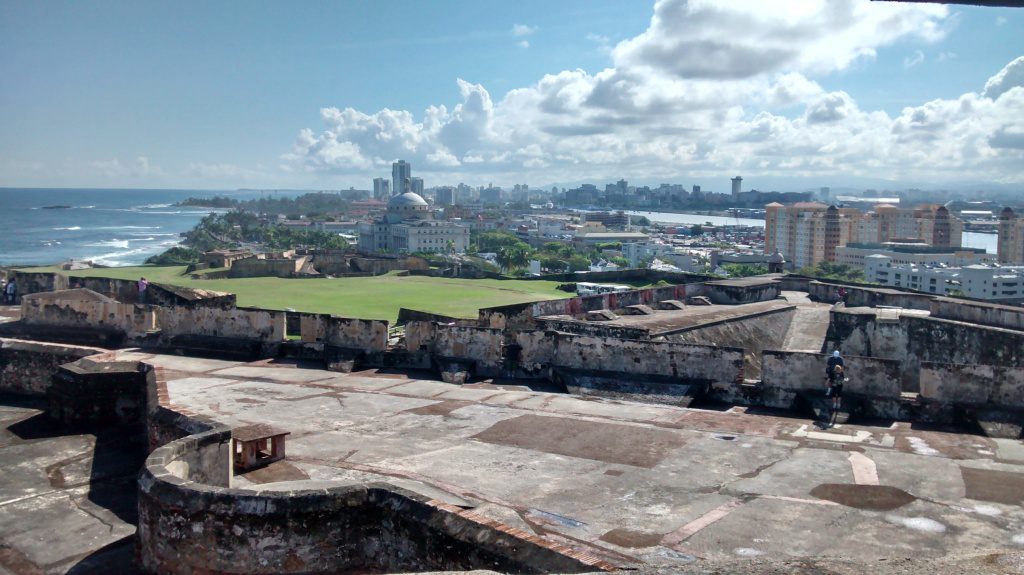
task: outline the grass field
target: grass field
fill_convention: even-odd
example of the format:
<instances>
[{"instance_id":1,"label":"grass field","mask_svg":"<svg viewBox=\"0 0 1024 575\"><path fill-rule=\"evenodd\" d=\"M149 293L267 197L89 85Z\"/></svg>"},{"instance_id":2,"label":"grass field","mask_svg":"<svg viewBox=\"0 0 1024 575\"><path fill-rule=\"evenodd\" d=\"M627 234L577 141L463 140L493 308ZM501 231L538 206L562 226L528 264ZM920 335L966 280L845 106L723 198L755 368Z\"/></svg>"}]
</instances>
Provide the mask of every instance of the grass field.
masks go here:
<instances>
[{"instance_id":1,"label":"grass field","mask_svg":"<svg viewBox=\"0 0 1024 575\"><path fill-rule=\"evenodd\" d=\"M479 308L547 299L563 298L571 295L555 289L559 282L518 280L477 280L388 275L371 277L324 279L242 278L236 279L195 280L184 274L185 266L156 267L152 266L134 267L102 268L62 273L70 275L137 279L142 275L152 282L228 292L237 294L238 305L334 314L341 316L394 321L401 307L458 317L475 318ZM56 268L33 268L33 271L54 271Z\"/></svg>"}]
</instances>

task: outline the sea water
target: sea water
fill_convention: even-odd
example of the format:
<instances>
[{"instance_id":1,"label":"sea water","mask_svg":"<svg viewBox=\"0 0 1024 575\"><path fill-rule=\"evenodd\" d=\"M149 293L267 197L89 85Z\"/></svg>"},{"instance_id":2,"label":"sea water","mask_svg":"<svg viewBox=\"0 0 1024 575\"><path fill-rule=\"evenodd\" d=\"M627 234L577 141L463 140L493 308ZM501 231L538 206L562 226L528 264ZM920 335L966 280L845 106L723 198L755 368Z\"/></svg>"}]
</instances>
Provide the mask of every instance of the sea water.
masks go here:
<instances>
[{"instance_id":1,"label":"sea water","mask_svg":"<svg viewBox=\"0 0 1024 575\"><path fill-rule=\"evenodd\" d=\"M39 265L59 263L69 259L90 260L100 265L117 266L142 264L145 259L180 243L182 232L188 231L204 216L216 210L205 208L175 206L189 197L231 196L241 199L260 196L259 192L234 192L195 190L59 189L28 189L2 188L0 192L0 265ZM50 206L71 206L66 208L46 209Z\"/></svg>"}]
</instances>

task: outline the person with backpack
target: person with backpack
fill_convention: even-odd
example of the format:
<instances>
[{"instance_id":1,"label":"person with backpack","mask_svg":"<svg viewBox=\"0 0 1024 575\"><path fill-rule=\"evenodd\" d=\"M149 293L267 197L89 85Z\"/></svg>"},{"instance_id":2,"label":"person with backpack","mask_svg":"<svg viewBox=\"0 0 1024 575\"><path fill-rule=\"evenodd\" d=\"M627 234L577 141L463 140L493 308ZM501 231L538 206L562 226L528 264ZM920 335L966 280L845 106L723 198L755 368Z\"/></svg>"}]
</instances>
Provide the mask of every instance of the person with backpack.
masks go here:
<instances>
[{"instance_id":1,"label":"person with backpack","mask_svg":"<svg viewBox=\"0 0 1024 575\"><path fill-rule=\"evenodd\" d=\"M845 363L839 351L837 349L828 360L825 372L828 385L826 392L826 397L832 398L832 408L833 412L837 411L840 406L843 387L845 380Z\"/></svg>"}]
</instances>

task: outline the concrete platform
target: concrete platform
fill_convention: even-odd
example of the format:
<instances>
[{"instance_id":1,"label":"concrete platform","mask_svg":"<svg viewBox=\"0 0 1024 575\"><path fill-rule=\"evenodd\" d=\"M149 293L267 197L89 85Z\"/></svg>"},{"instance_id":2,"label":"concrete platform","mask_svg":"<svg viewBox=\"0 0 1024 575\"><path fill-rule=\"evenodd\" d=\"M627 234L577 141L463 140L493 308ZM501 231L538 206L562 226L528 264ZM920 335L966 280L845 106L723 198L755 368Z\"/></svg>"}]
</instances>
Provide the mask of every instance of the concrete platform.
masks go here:
<instances>
[{"instance_id":1,"label":"concrete platform","mask_svg":"<svg viewBox=\"0 0 1024 575\"><path fill-rule=\"evenodd\" d=\"M45 405L13 396L0 396L0 573L34 574L53 573L134 573L134 540L136 517L136 478L144 457L143 447L127 444L118 436L67 431L50 422L44 411Z\"/></svg>"},{"instance_id":2,"label":"concrete platform","mask_svg":"<svg viewBox=\"0 0 1024 575\"><path fill-rule=\"evenodd\" d=\"M734 305L687 306L684 310L657 310L653 315L620 315L616 319L600 322L601 326L630 328L647 330L651 337L667 335L682 330L715 323L740 320L755 315L792 308L792 303L780 300ZM538 320L577 321L584 323L595 323L575 319L567 314L556 316L541 316Z\"/></svg>"},{"instance_id":3,"label":"concrete platform","mask_svg":"<svg viewBox=\"0 0 1024 575\"><path fill-rule=\"evenodd\" d=\"M841 425L818 431L811 421L735 408L715 411L582 398L478 384L470 388L390 373L338 374L278 365L210 363L169 356L146 358L168 368L171 402L233 425L268 423L290 431L287 460L235 479L241 484L310 480L348 482L382 478L476 510L483 515L526 528L549 540L584 549L622 566L671 572L728 564L730 572L761 572L794 564L828 566L823 572L887 572L909 557L926 572L1020 573L1024 534L1024 458L1020 442L997 441L974 435L916 428L903 423L868 426ZM935 570L935 565L957 567L952 571Z\"/></svg>"}]
</instances>

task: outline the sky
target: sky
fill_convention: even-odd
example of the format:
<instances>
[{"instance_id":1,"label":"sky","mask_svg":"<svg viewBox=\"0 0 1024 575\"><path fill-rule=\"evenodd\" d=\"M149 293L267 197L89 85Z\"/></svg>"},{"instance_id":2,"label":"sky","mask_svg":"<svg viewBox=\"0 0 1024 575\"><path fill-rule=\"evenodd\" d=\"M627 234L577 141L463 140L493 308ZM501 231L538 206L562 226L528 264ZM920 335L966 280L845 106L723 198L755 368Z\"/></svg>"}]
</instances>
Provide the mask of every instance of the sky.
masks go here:
<instances>
[{"instance_id":1,"label":"sky","mask_svg":"<svg viewBox=\"0 0 1024 575\"><path fill-rule=\"evenodd\" d=\"M0 187L249 188L368 189L373 177L390 177L390 162L405 158L427 187L460 183L545 186L626 179L635 184L681 183L725 192L730 176L743 175L745 187L770 182L775 189L827 186L917 186L1024 185L1024 10L855 0L671 0L447 1L301 2L29 2L0 0Z\"/></svg>"}]
</instances>

